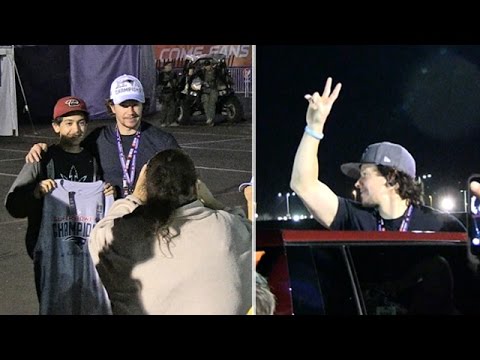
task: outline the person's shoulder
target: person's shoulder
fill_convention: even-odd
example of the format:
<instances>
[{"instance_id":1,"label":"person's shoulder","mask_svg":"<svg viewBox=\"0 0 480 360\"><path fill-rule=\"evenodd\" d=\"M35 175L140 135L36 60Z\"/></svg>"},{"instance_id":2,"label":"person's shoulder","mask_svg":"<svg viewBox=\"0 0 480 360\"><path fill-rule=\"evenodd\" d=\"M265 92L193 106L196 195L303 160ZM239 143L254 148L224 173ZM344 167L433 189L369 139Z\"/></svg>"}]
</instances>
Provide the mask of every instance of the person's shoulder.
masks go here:
<instances>
[{"instance_id":1,"label":"person's shoulder","mask_svg":"<svg viewBox=\"0 0 480 360\"><path fill-rule=\"evenodd\" d=\"M120 218L115 219L115 226L125 226L129 227L130 226L132 230L138 231L139 227L144 229L146 224L149 223L149 215L147 211L148 209L143 205L138 205L132 212L125 215ZM132 224L137 224L133 227ZM127 201L127 199L121 199Z\"/></svg>"},{"instance_id":2,"label":"person's shoulder","mask_svg":"<svg viewBox=\"0 0 480 360\"><path fill-rule=\"evenodd\" d=\"M367 207L363 206L360 202L354 201L350 199L345 198L338 196L339 203L339 207L342 207L352 209L355 211L364 211L371 214L374 214L376 210L372 207Z\"/></svg>"},{"instance_id":3,"label":"person's shoulder","mask_svg":"<svg viewBox=\"0 0 480 360\"><path fill-rule=\"evenodd\" d=\"M424 205L420 205L418 206L414 206L415 211L417 211L426 216L430 216L443 219L444 218L452 217L451 216L451 215L447 213L445 213L439 210L429 206Z\"/></svg>"},{"instance_id":4,"label":"person's shoulder","mask_svg":"<svg viewBox=\"0 0 480 360\"><path fill-rule=\"evenodd\" d=\"M444 216L450 217L453 216L449 214L434 208L429 206L423 205L413 207L417 209L417 211L420 211L425 214L443 217Z\"/></svg>"},{"instance_id":5,"label":"person's shoulder","mask_svg":"<svg viewBox=\"0 0 480 360\"><path fill-rule=\"evenodd\" d=\"M141 126L141 131L144 133L163 133L167 134L165 131L154 125L146 121L143 121L142 119Z\"/></svg>"},{"instance_id":6,"label":"person's shoulder","mask_svg":"<svg viewBox=\"0 0 480 360\"><path fill-rule=\"evenodd\" d=\"M115 127L116 123L112 123L114 124L103 125L96 128L91 131L82 142L82 145L86 146L90 149L93 149L95 145L105 142L103 141L112 142L116 141L115 134Z\"/></svg>"},{"instance_id":7,"label":"person's shoulder","mask_svg":"<svg viewBox=\"0 0 480 360\"><path fill-rule=\"evenodd\" d=\"M230 221L234 221L247 222L251 224L251 222L248 218L242 206L238 205L231 207L226 207L220 210L214 210L216 211L222 216L226 218Z\"/></svg>"},{"instance_id":8,"label":"person's shoulder","mask_svg":"<svg viewBox=\"0 0 480 360\"><path fill-rule=\"evenodd\" d=\"M90 143L95 142L102 130L103 126L95 128L94 129L88 132L88 133L82 141L82 144Z\"/></svg>"},{"instance_id":9,"label":"person's shoulder","mask_svg":"<svg viewBox=\"0 0 480 360\"><path fill-rule=\"evenodd\" d=\"M57 144L51 144L47 149L45 153L45 156L43 156L40 162L44 164L49 162L50 160L54 159L62 154L65 151Z\"/></svg>"},{"instance_id":10,"label":"person's shoulder","mask_svg":"<svg viewBox=\"0 0 480 360\"><path fill-rule=\"evenodd\" d=\"M175 139L173 135L147 122L142 122L142 133L148 134L148 136L163 138Z\"/></svg>"},{"instance_id":11,"label":"person's shoulder","mask_svg":"<svg viewBox=\"0 0 480 360\"><path fill-rule=\"evenodd\" d=\"M417 206L416 207L420 212L426 216L434 218L442 223L442 231L461 232L467 231L464 225L458 218L453 215L425 205Z\"/></svg>"},{"instance_id":12,"label":"person's shoulder","mask_svg":"<svg viewBox=\"0 0 480 360\"><path fill-rule=\"evenodd\" d=\"M109 125L104 125L97 127L90 132L87 136L86 139L96 138L102 134L109 133L113 133L115 129L115 124L107 124Z\"/></svg>"}]
</instances>

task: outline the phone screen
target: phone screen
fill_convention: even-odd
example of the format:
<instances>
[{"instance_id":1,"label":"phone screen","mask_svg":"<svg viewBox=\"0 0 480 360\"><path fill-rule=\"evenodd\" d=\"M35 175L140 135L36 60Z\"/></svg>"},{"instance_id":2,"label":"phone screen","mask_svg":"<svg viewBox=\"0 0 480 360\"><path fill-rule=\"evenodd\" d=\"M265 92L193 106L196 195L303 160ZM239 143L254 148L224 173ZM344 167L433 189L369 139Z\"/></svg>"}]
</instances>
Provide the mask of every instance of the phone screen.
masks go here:
<instances>
[{"instance_id":1,"label":"phone screen","mask_svg":"<svg viewBox=\"0 0 480 360\"><path fill-rule=\"evenodd\" d=\"M480 198L471 192L470 187L471 182L475 181L480 183L480 174L475 174L470 176L467 183L468 199L469 200L467 212L467 222L468 234L470 245L470 252L476 256L480 256Z\"/></svg>"}]
</instances>

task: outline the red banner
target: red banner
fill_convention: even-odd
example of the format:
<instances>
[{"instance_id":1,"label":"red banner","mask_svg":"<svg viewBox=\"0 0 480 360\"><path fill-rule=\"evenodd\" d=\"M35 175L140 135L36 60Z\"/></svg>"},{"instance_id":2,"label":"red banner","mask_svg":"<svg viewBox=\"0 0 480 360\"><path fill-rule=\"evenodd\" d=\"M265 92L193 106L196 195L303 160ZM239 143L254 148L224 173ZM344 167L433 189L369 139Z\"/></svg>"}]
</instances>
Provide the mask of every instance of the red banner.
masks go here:
<instances>
[{"instance_id":1,"label":"red banner","mask_svg":"<svg viewBox=\"0 0 480 360\"><path fill-rule=\"evenodd\" d=\"M196 56L206 54L215 54L219 53L224 54L229 58L233 60L227 64L231 67L252 67L252 52L251 54L252 46L250 45L153 45L156 59L162 61L170 60L176 62L183 61L186 55L194 55Z\"/></svg>"}]
</instances>

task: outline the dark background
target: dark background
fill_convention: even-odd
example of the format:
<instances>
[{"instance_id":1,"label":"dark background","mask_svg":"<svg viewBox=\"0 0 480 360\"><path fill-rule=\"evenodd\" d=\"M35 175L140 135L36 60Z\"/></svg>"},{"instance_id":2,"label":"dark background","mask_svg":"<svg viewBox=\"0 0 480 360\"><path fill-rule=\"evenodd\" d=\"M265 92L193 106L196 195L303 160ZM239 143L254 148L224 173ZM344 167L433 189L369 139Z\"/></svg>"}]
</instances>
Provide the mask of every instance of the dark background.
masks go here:
<instances>
[{"instance_id":1,"label":"dark background","mask_svg":"<svg viewBox=\"0 0 480 360\"><path fill-rule=\"evenodd\" d=\"M432 178L425 180L426 194L433 194L433 207L438 207L437 200L444 194L452 194L457 202L457 210L463 209L461 189L465 189L468 175L480 171L480 152L477 147L480 137L480 45L411 45L271 46L261 45L257 48L256 67L256 135L257 209L259 220L273 218L285 212L285 197L279 199L276 194L290 191L289 182L295 153L303 133L307 103L303 96L318 90L321 94L328 75L333 78L333 88L338 81L343 84L340 95L333 107L324 130L325 136L320 145L320 179L328 185L340 196L351 197L354 181L344 176L339 168L343 162L358 161L366 146L374 142L388 141L401 144L411 152L417 162L417 175L432 174ZM291 197L291 209L303 207L297 198Z\"/></svg>"}]
</instances>

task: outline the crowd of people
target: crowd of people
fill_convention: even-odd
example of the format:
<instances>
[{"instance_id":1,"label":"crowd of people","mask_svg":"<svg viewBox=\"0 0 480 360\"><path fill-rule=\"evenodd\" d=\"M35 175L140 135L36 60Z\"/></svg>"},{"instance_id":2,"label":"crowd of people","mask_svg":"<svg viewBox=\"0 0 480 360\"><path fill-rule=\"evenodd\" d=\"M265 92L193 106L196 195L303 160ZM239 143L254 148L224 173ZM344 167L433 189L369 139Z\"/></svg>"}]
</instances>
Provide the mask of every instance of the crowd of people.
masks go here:
<instances>
[{"instance_id":1,"label":"crowd of people","mask_svg":"<svg viewBox=\"0 0 480 360\"><path fill-rule=\"evenodd\" d=\"M213 58L200 58L195 61L189 58L185 59L183 68L180 72L174 69L172 61L157 62L157 70L156 93L160 106L160 116L156 123L161 127L171 127L192 122L193 115L199 111L205 115L205 125L210 126L217 124L216 115L221 113L225 101L221 101L220 88L226 95L226 88L233 88L233 81L229 72L224 58L217 59Z\"/></svg>"}]
</instances>

